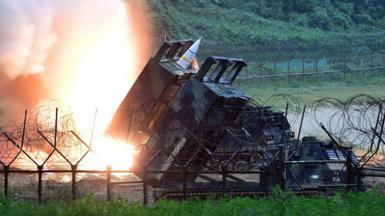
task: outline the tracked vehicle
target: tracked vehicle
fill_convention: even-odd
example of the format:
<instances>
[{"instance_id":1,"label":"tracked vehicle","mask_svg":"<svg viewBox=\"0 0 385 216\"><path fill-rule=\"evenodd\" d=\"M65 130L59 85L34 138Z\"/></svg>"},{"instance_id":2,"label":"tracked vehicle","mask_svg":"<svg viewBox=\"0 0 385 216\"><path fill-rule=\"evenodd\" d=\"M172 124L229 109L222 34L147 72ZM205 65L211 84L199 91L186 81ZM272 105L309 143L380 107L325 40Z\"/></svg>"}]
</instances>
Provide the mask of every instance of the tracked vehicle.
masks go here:
<instances>
[{"instance_id":1,"label":"tracked vehicle","mask_svg":"<svg viewBox=\"0 0 385 216\"><path fill-rule=\"evenodd\" d=\"M249 97L233 84L238 75L247 64L242 59L210 56L206 59L199 70L182 68L176 62L192 44L192 40L165 42L155 56L147 64L118 109L109 129L110 134L121 139L127 139L130 143L134 143L140 152L136 157L134 166L137 175L154 188L159 189L159 196L169 198L178 197L182 188L188 188L189 194L210 194L224 187L222 180L215 172L221 172L229 181L225 186L227 192L235 194L255 194L268 193L275 185L298 192L315 192L358 187L361 181L357 169L357 161L351 149L345 148L334 141L320 141L313 137L304 137L301 141L296 139L284 113L275 111L268 107L258 105Z\"/></svg>"}]
</instances>

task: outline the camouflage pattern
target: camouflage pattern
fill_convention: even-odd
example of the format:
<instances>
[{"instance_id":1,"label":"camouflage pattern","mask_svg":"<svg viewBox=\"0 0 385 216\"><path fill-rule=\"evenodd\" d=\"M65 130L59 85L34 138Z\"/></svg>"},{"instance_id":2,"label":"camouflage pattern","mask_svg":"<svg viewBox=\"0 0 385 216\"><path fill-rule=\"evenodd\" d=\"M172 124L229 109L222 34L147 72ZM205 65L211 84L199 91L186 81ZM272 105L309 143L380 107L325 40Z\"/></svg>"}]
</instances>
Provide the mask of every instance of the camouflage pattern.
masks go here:
<instances>
[{"instance_id":1,"label":"camouflage pattern","mask_svg":"<svg viewBox=\"0 0 385 216\"><path fill-rule=\"evenodd\" d=\"M220 167L220 163L227 160L229 161L229 169L233 171L247 171L260 164L263 158L268 159L272 159L273 155L270 151L270 149L276 149L280 146L290 145L293 140L294 135L286 118L282 112L275 112L269 107L259 106L249 102L243 109L238 118L227 132L228 133L218 145L209 164L213 167ZM237 151L236 155L233 154Z\"/></svg>"},{"instance_id":2,"label":"camouflage pattern","mask_svg":"<svg viewBox=\"0 0 385 216\"><path fill-rule=\"evenodd\" d=\"M266 170L269 176L260 176L261 182L269 188L278 183L294 190L314 189L324 185L343 184L349 182L346 176L346 161L349 150L330 142L320 141L311 137L306 137L300 142L296 140L286 117L282 112L275 112L269 107L257 105L239 89L232 84L246 63L240 59L217 57L208 57L198 71L192 69L184 70L175 63L190 45L192 41L165 42L157 54L150 60L121 104L115 115L108 132L117 138L126 139L135 144L140 151L134 161L134 167L138 176L142 177L142 169L157 171L171 171L180 170L183 165L191 170L218 169L224 165L233 170L247 171L253 167ZM168 185L179 185L184 180L180 173L147 173L146 180L151 186L164 188ZM198 176L190 173L183 177L191 185ZM330 160L336 160L342 163L331 163ZM244 181L237 186L247 185Z\"/></svg>"},{"instance_id":3,"label":"camouflage pattern","mask_svg":"<svg viewBox=\"0 0 385 216\"><path fill-rule=\"evenodd\" d=\"M348 148L338 147L329 141L322 141L318 140L314 137L304 137L301 144L299 155L288 160L295 163L288 164L286 171L286 186L294 190L315 189L319 189L320 186L341 185L347 183L347 172L346 174ZM335 161L338 163L333 163L328 161ZM299 163L302 162L309 162L307 163ZM297 163L294 161L300 161Z\"/></svg>"},{"instance_id":4,"label":"camouflage pattern","mask_svg":"<svg viewBox=\"0 0 385 216\"><path fill-rule=\"evenodd\" d=\"M243 126L251 133L257 143L262 146L274 144L274 145L286 143L291 142L294 137L294 134L291 129L290 125L282 112L277 112L273 111L270 107L265 107L253 105L249 105L245 114Z\"/></svg>"},{"instance_id":5,"label":"camouflage pattern","mask_svg":"<svg viewBox=\"0 0 385 216\"><path fill-rule=\"evenodd\" d=\"M148 163L148 169L155 170L168 171L176 169L180 169L180 166L187 166L192 169L199 170L203 168L225 134L226 130L234 121L250 99L241 91L237 88L233 87L230 82L220 83L220 77L210 79L208 73L213 66L215 68L212 73L222 70L222 76L227 68L222 68L224 60L227 66L236 65L244 61L237 59L228 59L215 57L210 57L203 65L197 75L189 80L183 87L175 100L154 129L154 133L144 147L138 156L139 164ZM181 181L181 176L172 174L156 174L146 177L155 184L171 181ZM193 181L197 175L188 175L188 180ZM198 78L204 73L205 74L202 78ZM206 67L210 63L211 67Z\"/></svg>"}]
</instances>

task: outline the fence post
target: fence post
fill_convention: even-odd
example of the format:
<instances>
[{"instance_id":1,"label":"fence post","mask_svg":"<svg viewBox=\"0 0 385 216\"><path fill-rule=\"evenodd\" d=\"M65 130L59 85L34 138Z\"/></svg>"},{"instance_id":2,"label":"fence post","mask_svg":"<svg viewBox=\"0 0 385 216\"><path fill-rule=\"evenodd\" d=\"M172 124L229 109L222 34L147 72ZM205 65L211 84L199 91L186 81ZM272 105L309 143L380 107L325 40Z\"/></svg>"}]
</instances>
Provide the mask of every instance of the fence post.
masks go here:
<instances>
[{"instance_id":1,"label":"fence post","mask_svg":"<svg viewBox=\"0 0 385 216\"><path fill-rule=\"evenodd\" d=\"M251 70L246 70L248 75L247 75L249 82L248 84L251 85L253 84L254 76L258 74L253 74L255 73ZM254 79L258 82L259 78ZM259 71L261 70L256 70Z\"/></svg>"},{"instance_id":2,"label":"fence post","mask_svg":"<svg viewBox=\"0 0 385 216\"><path fill-rule=\"evenodd\" d=\"M347 153L346 164L346 170L347 184L350 185L346 187L347 192L348 191L350 190L350 186L353 182L352 176L353 178L352 171L353 171L352 168L352 151L350 150L349 149Z\"/></svg>"},{"instance_id":3,"label":"fence post","mask_svg":"<svg viewBox=\"0 0 385 216\"><path fill-rule=\"evenodd\" d=\"M303 57L302 59L302 73L305 73L304 61L305 61Z\"/></svg>"},{"instance_id":4,"label":"fence post","mask_svg":"<svg viewBox=\"0 0 385 216\"><path fill-rule=\"evenodd\" d=\"M147 170L147 166L144 166L143 171L142 177L143 185L143 204L146 205L148 204L147 195L147 181L146 183L147 179L146 181Z\"/></svg>"},{"instance_id":5,"label":"fence post","mask_svg":"<svg viewBox=\"0 0 385 216\"><path fill-rule=\"evenodd\" d=\"M8 181L9 175L9 165L7 165L3 167L4 177L4 195L6 196L8 195L9 179Z\"/></svg>"},{"instance_id":6,"label":"fence post","mask_svg":"<svg viewBox=\"0 0 385 216\"><path fill-rule=\"evenodd\" d=\"M275 59L273 63L274 65L273 66L273 70L271 75L276 75L277 73L277 62ZM270 81L275 81L275 78L274 77L270 77Z\"/></svg>"},{"instance_id":7,"label":"fence post","mask_svg":"<svg viewBox=\"0 0 385 216\"><path fill-rule=\"evenodd\" d=\"M182 171L183 187L183 200L186 200L187 196L186 187L186 167L184 166L182 166Z\"/></svg>"},{"instance_id":8,"label":"fence post","mask_svg":"<svg viewBox=\"0 0 385 216\"><path fill-rule=\"evenodd\" d=\"M290 82L290 60L288 60L287 76L288 82L289 84Z\"/></svg>"},{"instance_id":9,"label":"fence post","mask_svg":"<svg viewBox=\"0 0 385 216\"><path fill-rule=\"evenodd\" d=\"M301 71L302 75L301 75L303 83L304 82L306 81L306 78L304 74L305 72L305 64L304 66L305 62L304 58L300 59L302 60L301 63Z\"/></svg>"},{"instance_id":10,"label":"fence post","mask_svg":"<svg viewBox=\"0 0 385 216\"><path fill-rule=\"evenodd\" d=\"M332 59L333 58L328 58L327 60L328 70L331 71L335 71L333 68L334 58Z\"/></svg>"},{"instance_id":11,"label":"fence post","mask_svg":"<svg viewBox=\"0 0 385 216\"><path fill-rule=\"evenodd\" d=\"M385 53L382 53L382 65L380 66L384 67L385 65Z\"/></svg>"},{"instance_id":12,"label":"fence post","mask_svg":"<svg viewBox=\"0 0 385 216\"><path fill-rule=\"evenodd\" d=\"M38 203L40 204L42 201L42 182L43 166L39 165L37 166L38 170Z\"/></svg>"},{"instance_id":13,"label":"fence post","mask_svg":"<svg viewBox=\"0 0 385 216\"><path fill-rule=\"evenodd\" d=\"M275 61L273 62L274 66L273 64L273 70L271 75L275 75L277 71L277 61ZM384 60L385 62L385 57Z\"/></svg>"},{"instance_id":14,"label":"fence post","mask_svg":"<svg viewBox=\"0 0 385 216\"><path fill-rule=\"evenodd\" d=\"M76 198L76 173L77 165L71 165L72 183L71 181L72 185L71 189L72 195L72 200L75 200Z\"/></svg>"},{"instance_id":15,"label":"fence post","mask_svg":"<svg viewBox=\"0 0 385 216\"><path fill-rule=\"evenodd\" d=\"M373 53L370 57L369 55L369 66L370 68L373 67L373 59L375 56Z\"/></svg>"},{"instance_id":16,"label":"fence post","mask_svg":"<svg viewBox=\"0 0 385 216\"><path fill-rule=\"evenodd\" d=\"M223 165L221 166L222 172L222 186L223 194L225 194L227 190L226 180L227 170L227 166Z\"/></svg>"},{"instance_id":17,"label":"fence post","mask_svg":"<svg viewBox=\"0 0 385 216\"><path fill-rule=\"evenodd\" d=\"M107 201L111 201L111 197L112 199L111 194L111 171L112 167L111 166L107 166L107 171L106 169L107 178L106 176L107 180Z\"/></svg>"},{"instance_id":18,"label":"fence post","mask_svg":"<svg viewBox=\"0 0 385 216\"><path fill-rule=\"evenodd\" d=\"M278 164L278 168L279 176L278 174L280 188L283 190L285 190L285 175L284 177L285 169L285 155L283 147L280 147L279 150L278 158L279 158Z\"/></svg>"},{"instance_id":19,"label":"fence post","mask_svg":"<svg viewBox=\"0 0 385 216\"><path fill-rule=\"evenodd\" d=\"M262 188L263 186L263 191L267 197L269 189L268 187L269 186L268 184L268 180L269 176L268 169L267 167L263 165L263 169L261 174L260 172L260 184Z\"/></svg>"},{"instance_id":20,"label":"fence post","mask_svg":"<svg viewBox=\"0 0 385 216\"><path fill-rule=\"evenodd\" d=\"M290 60L288 60L287 65L287 74L291 73L290 72Z\"/></svg>"},{"instance_id":21,"label":"fence post","mask_svg":"<svg viewBox=\"0 0 385 216\"><path fill-rule=\"evenodd\" d=\"M362 179L363 177L362 172L363 172L361 167L357 167L356 169L357 173L357 185L358 183L357 188L358 191L362 191L363 187L363 183Z\"/></svg>"}]
</instances>

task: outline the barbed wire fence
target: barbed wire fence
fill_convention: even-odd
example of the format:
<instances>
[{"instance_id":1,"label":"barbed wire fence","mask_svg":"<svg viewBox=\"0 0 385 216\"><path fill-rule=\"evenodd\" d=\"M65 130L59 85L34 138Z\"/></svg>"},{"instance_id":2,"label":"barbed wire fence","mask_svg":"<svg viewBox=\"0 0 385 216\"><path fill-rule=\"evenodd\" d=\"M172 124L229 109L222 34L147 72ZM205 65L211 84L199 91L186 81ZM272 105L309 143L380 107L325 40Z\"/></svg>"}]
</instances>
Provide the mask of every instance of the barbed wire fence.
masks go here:
<instances>
[{"instance_id":1,"label":"barbed wire fence","mask_svg":"<svg viewBox=\"0 0 385 216\"><path fill-rule=\"evenodd\" d=\"M66 182L68 187L63 190L73 199L79 196L79 190L86 186L79 176L92 175L102 176L103 182L93 180L93 184L101 184L100 188L104 188L102 193L106 194L107 200L111 200L114 193L122 194L113 188L125 185L135 185L131 193L136 193L138 200L142 199L145 204L149 201L149 186L145 179L145 174L158 173L163 171L146 170L142 179L135 177L137 170L115 170L106 164L105 169L99 170L83 169L80 165L89 154L96 154L92 147L92 142L85 141L82 134L77 131L70 112L60 112L54 104L40 107L36 110L24 113L24 121L20 124L14 124L1 127L0 136L0 160L3 185L5 195L11 195L9 190L19 186L11 183L16 181L15 174L30 175L34 176L28 180L34 179L35 184L31 184L26 188L20 188L15 192L32 191L37 190L37 194L29 195L31 199L41 202L45 201L43 191L53 191L58 189L52 189L46 176L68 174ZM385 118L383 104L385 99L373 97L369 95L357 95L345 101L340 101L334 98L325 98L316 102L310 107L315 124L323 123L335 139L344 144L360 143L364 152L359 159L363 163L370 163L374 167L383 166L383 161L373 157L383 151L385 144L382 138L385 134L384 127ZM281 104L284 100L289 106L293 106L296 110L301 109L296 99L289 95L275 95L266 101L252 102L256 104L274 105L276 103ZM185 176L195 172L217 174L224 176L222 190L226 192L226 182L233 172L228 170L186 170L181 161L181 171L172 171ZM333 106L335 112L325 123L319 119L319 109L326 106ZM249 139L237 138L240 131L229 131L229 133L234 134L238 143L236 148L240 148L244 145L248 145L253 142ZM114 174L132 174L128 180L124 180L114 177ZM186 125L190 124L192 119L185 116L181 121ZM262 170L243 172L254 175L263 174ZM300 114L298 113L289 122L297 121ZM177 132L182 128L177 127L173 129ZM287 107L281 111L287 113ZM235 174L243 173L234 171ZM184 197L187 191L183 191ZM88 192L92 191L92 187Z\"/></svg>"},{"instance_id":2,"label":"barbed wire fence","mask_svg":"<svg viewBox=\"0 0 385 216\"><path fill-rule=\"evenodd\" d=\"M326 77L338 78L345 81L350 76L357 76L361 74L366 74L385 73L385 53L377 53L373 54L337 58L301 59L292 59L257 62L251 62L241 75L236 79L240 82L251 82L268 80L273 81L280 81L285 80L288 82L295 80L307 81L307 78Z\"/></svg>"}]
</instances>

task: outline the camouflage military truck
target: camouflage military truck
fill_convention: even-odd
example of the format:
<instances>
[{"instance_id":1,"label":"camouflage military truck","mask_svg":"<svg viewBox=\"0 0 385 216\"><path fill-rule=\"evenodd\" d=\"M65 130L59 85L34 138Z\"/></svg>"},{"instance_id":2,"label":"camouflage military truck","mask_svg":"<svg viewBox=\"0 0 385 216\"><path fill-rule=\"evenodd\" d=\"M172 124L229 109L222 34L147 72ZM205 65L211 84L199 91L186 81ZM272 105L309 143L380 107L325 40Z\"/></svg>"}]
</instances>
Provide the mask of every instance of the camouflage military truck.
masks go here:
<instances>
[{"instance_id":1,"label":"camouflage military truck","mask_svg":"<svg viewBox=\"0 0 385 216\"><path fill-rule=\"evenodd\" d=\"M244 178L228 173L227 177L233 180L226 185L231 191L245 191L260 192L269 190L276 184L296 191L311 190L320 190L326 188L350 187L359 184L360 180L358 176L355 157L352 151L333 142L320 141L314 138L306 137L301 141L294 139L294 133L284 114L257 104L232 83L247 64L241 59L210 56L206 59L198 71L193 69L184 69L175 63L191 45L193 41L184 41L165 42L155 56L147 64L118 109L108 131L112 135L135 144L140 151L135 159L134 166L137 175L142 178L145 170L155 171L146 174L146 181L155 188L178 189L187 185L191 191L213 190L220 182L217 178L199 173L198 171L223 171L224 167L228 171L260 171L257 179ZM189 174L182 174L177 171L189 169Z\"/></svg>"},{"instance_id":2,"label":"camouflage military truck","mask_svg":"<svg viewBox=\"0 0 385 216\"><path fill-rule=\"evenodd\" d=\"M286 178L286 186L294 190L318 190L316 189L328 190L333 189L339 186L353 187L356 184L361 184L356 168L358 164L358 161L355 155L350 148L340 146L333 141L319 140L314 137L303 137L301 145L298 149L298 154L295 154L287 160Z\"/></svg>"}]
</instances>

